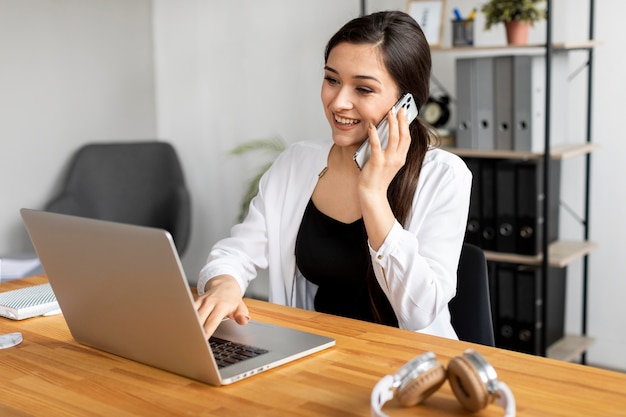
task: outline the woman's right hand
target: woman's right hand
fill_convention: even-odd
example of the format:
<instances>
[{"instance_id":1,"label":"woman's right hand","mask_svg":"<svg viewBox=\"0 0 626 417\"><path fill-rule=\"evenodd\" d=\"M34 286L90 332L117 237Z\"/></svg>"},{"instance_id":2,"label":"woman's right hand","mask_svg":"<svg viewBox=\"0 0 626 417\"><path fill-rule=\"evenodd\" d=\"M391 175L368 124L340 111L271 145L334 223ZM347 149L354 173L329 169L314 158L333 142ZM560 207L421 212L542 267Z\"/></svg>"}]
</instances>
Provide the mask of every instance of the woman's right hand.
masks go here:
<instances>
[{"instance_id":1,"label":"woman's right hand","mask_svg":"<svg viewBox=\"0 0 626 417\"><path fill-rule=\"evenodd\" d=\"M242 298L241 289L235 278L229 275L220 275L213 278L207 282L205 289L205 293L197 298L194 303L197 310L207 338L211 336L225 317L235 320L238 324L243 325L247 324L249 320L249 311Z\"/></svg>"}]
</instances>

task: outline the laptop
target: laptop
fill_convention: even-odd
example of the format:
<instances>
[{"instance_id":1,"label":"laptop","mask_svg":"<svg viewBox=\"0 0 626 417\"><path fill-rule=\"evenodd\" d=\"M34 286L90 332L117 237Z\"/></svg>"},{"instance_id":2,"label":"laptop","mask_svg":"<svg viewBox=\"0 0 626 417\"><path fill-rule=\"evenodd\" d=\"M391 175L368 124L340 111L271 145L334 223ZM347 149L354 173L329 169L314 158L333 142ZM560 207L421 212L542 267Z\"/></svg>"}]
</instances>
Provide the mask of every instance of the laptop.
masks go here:
<instances>
[{"instance_id":1,"label":"laptop","mask_svg":"<svg viewBox=\"0 0 626 417\"><path fill-rule=\"evenodd\" d=\"M211 338L211 342L207 339L194 306L192 295L171 236L165 230L21 208L22 218L51 285L73 338L79 343L212 385L226 385L333 346L336 342L332 338L253 320L242 326L229 319L223 321ZM212 352L211 344L228 344L230 350L236 350L235 358L224 358Z\"/></svg>"}]
</instances>

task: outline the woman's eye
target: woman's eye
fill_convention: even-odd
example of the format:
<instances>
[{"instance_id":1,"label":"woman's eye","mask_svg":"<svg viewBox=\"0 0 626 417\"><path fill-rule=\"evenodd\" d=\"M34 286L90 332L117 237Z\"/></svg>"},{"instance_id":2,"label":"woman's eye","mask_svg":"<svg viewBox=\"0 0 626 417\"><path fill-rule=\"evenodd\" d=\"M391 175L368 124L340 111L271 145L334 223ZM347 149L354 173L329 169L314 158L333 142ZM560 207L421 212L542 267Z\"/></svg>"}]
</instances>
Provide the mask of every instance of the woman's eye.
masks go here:
<instances>
[{"instance_id":1,"label":"woman's eye","mask_svg":"<svg viewBox=\"0 0 626 417\"><path fill-rule=\"evenodd\" d=\"M360 93L364 94L368 94L374 92L370 89L365 87L358 87L357 90Z\"/></svg>"},{"instance_id":2,"label":"woman's eye","mask_svg":"<svg viewBox=\"0 0 626 417\"><path fill-rule=\"evenodd\" d=\"M324 78L328 84L333 85L338 84L338 81L334 78L329 76L325 76Z\"/></svg>"}]
</instances>

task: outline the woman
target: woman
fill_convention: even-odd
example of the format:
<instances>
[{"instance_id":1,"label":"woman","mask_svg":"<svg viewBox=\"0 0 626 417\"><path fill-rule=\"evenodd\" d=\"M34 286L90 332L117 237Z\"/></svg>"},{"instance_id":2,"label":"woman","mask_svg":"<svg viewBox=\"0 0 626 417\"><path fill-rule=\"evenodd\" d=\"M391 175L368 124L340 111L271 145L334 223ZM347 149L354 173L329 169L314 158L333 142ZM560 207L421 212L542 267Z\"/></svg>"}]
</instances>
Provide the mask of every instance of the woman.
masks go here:
<instances>
[{"instance_id":1,"label":"woman","mask_svg":"<svg viewBox=\"0 0 626 417\"><path fill-rule=\"evenodd\" d=\"M279 156L260 182L258 194L251 203L248 215L242 223L233 227L231 235L214 246L200 275L196 308L209 336L225 316L244 324L248 322L248 310L241 297L258 268L269 268L270 301L283 304L372 321L456 339L447 305L456 292L456 271L467 219L472 175L460 158L442 150L429 147L429 130L419 118L409 125L403 110L396 115L389 111L402 94L411 93L419 107L428 99L431 63L429 46L418 24L407 13L393 11L376 13L351 20L331 38L326 49L321 99L332 133L332 141L299 143L291 146ZM368 136L371 143L371 158L360 171L352 156ZM387 115L389 124L388 146L383 151L375 127Z\"/></svg>"}]
</instances>

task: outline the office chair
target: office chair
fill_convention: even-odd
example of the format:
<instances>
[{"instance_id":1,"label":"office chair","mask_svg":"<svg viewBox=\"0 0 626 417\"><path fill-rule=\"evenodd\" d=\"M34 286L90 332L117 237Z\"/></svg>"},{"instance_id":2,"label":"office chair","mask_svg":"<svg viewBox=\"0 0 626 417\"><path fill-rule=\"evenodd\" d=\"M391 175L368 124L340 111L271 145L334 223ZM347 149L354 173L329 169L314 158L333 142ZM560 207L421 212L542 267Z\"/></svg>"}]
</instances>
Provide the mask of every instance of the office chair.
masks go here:
<instances>
[{"instance_id":1,"label":"office chair","mask_svg":"<svg viewBox=\"0 0 626 417\"><path fill-rule=\"evenodd\" d=\"M175 150L168 142L147 141L145 142L123 142L88 144L78 150L69 165L68 172L59 194L46 205L45 210L53 212L165 229L171 234L180 255L184 253L190 237L191 209L189 193L185 183L182 169Z\"/></svg>"},{"instance_id":2,"label":"office chair","mask_svg":"<svg viewBox=\"0 0 626 417\"><path fill-rule=\"evenodd\" d=\"M460 340L491 346L495 345L489 290L489 284L487 263L482 249L472 244L464 243L462 249L459 262L457 277L457 294L449 303L452 324Z\"/></svg>"}]
</instances>

